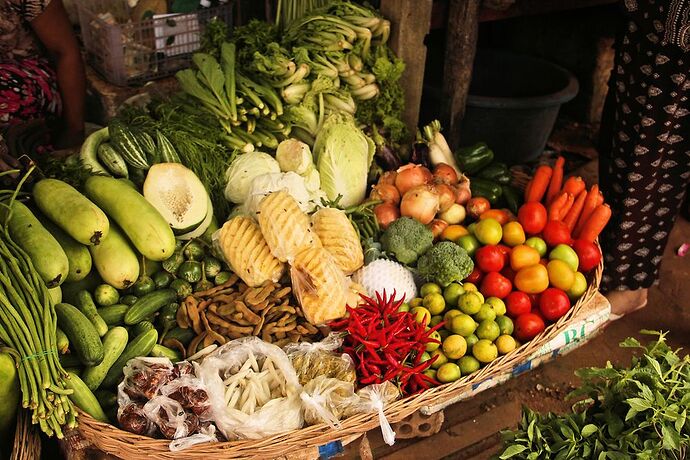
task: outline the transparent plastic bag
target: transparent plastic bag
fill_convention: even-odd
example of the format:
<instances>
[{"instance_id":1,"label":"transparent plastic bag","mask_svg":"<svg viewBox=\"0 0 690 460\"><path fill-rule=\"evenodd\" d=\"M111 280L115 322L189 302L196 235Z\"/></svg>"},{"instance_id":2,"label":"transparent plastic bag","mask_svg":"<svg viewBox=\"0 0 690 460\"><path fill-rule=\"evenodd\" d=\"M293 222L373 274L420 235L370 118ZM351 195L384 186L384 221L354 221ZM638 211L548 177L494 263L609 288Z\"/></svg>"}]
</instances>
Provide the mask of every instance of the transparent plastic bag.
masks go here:
<instances>
[{"instance_id":1,"label":"transparent plastic bag","mask_svg":"<svg viewBox=\"0 0 690 460\"><path fill-rule=\"evenodd\" d=\"M310 381L305 385L301 397L303 404L305 424L311 425L322 423L327 423L332 427L337 429L340 425L340 421L348 407L357 402L358 398L354 392L354 385L353 383L321 375Z\"/></svg>"},{"instance_id":2,"label":"transparent plastic bag","mask_svg":"<svg viewBox=\"0 0 690 460\"><path fill-rule=\"evenodd\" d=\"M353 362L349 355L337 353L336 350L342 345L343 339L340 333L331 333L321 341L313 343L301 342L288 344L284 348L294 367L301 385L305 385L319 376L324 376L352 383L356 382L356 374Z\"/></svg>"},{"instance_id":3,"label":"transparent plastic bag","mask_svg":"<svg viewBox=\"0 0 690 460\"><path fill-rule=\"evenodd\" d=\"M247 337L228 342L210 354L198 365L197 374L208 391L211 405L210 416L226 439L259 439L279 433L300 428L303 424L300 395L302 389L292 364L283 350L256 337ZM267 399L265 386L259 386L258 375L269 376L281 384L277 387L269 388ZM260 392L264 397L256 397Z\"/></svg>"},{"instance_id":4,"label":"transparent plastic bag","mask_svg":"<svg viewBox=\"0 0 690 460\"><path fill-rule=\"evenodd\" d=\"M145 358L138 358L130 360L126 365L123 371L124 375L124 382L123 390L133 399L144 399L148 400L154 397L158 392L159 388L175 378L174 365L168 358L156 358L149 357Z\"/></svg>"},{"instance_id":5,"label":"transparent plastic bag","mask_svg":"<svg viewBox=\"0 0 690 460\"><path fill-rule=\"evenodd\" d=\"M203 418L208 412L210 408L210 399L208 393L199 379L191 375L183 375L160 388L160 394L173 400L179 403L183 409L191 411L194 414Z\"/></svg>"},{"instance_id":6,"label":"transparent plastic bag","mask_svg":"<svg viewBox=\"0 0 690 460\"><path fill-rule=\"evenodd\" d=\"M166 396L158 395L151 399L144 405L143 410L146 416L156 425L163 436L168 439L177 439L184 438L194 433L198 430L200 423L199 417L190 412L186 412L178 402Z\"/></svg>"},{"instance_id":7,"label":"transparent plastic bag","mask_svg":"<svg viewBox=\"0 0 690 460\"><path fill-rule=\"evenodd\" d=\"M153 436L156 431L156 426L147 416L144 411L145 401L133 401L126 392L123 391L124 381L118 386L118 408L117 417L118 423L122 429L135 434L147 436Z\"/></svg>"},{"instance_id":8,"label":"transparent plastic bag","mask_svg":"<svg viewBox=\"0 0 690 460\"><path fill-rule=\"evenodd\" d=\"M393 445L395 441L395 433L386 418L384 412L385 407L399 398L401 394L398 388L389 381L378 384L372 384L361 389L357 392L358 400L345 411L345 415L348 416L358 413L369 413L377 411L384 441L389 445Z\"/></svg>"}]
</instances>

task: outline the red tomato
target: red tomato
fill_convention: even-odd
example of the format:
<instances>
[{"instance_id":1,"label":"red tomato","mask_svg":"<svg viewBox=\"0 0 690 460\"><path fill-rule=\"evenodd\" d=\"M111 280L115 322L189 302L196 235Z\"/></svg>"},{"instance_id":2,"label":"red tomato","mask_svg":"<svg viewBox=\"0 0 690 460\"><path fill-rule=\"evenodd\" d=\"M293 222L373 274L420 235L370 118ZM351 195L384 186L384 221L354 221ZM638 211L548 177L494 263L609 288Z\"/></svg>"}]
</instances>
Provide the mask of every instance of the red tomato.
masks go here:
<instances>
[{"instance_id":1,"label":"red tomato","mask_svg":"<svg viewBox=\"0 0 690 460\"><path fill-rule=\"evenodd\" d=\"M547 288L541 295L539 302L539 309L546 320L556 321L567 313L571 306L570 300L567 294L563 290L556 288Z\"/></svg>"},{"instance_id":2,"label":"red tomato","mask_svg":"<svg viewBox=\"0 0 690 460\"><path fill-rule=\"evenodd\" d=\"M514 279L516 275L516 273L509 265L505 265L503 269L499 272L511 281L511 283L514 283Z\"/></svg>"},{"instance_id":3,"label":"red tomato","mask_svg":"<svg viewBox=\"0 0 690 460\"><path fill-rule=\"evenodd\" d=\"M464 281L473 283L475 285L479 283L483 277L483 272L475 265L472 272L468 276Z\"/></svg>"},{"instance_id":4,"label":"red tomato","mask_svg":"<svg viewBox=\"0 0 690 460\"><path fill-rule=\"evenodd\" d=\"M514 326L514 332L516 336L521 342L525 342L531 340L545 329L545 325L544 321L540 316L533 313L525 313L516 318Z\"/></svg>"},{"instance_id":5,"label":"red tomato","mask_svg":"<svg viewBox=\"0 0 690 460\"><path fill-rule=\"evenodd\" d=\"M520 291L513 291L507 296L505 300L506 308L507 315L512 318L516 318L523 314L530 313L531 309L531 302L528 295Z\"/></svg>"},{"instance_id":6,"label":"red tomato","mask_svg":"<svg viewBox=\"0 0 690 460\"><path fill-rule=\"evenodd\" d=\"M509 279L497 272L489 272L484 277L481 283L480 292L486 297L497 297L501 299L505 298L512 291L512 284Z\"/></svg>"},{"instance_id":7,"label":"red tomato","mask_svg":"<svg viewBox=\"0 0 690 460\"><path fill-rule=\"evenodd\" d=\"M542 237L549 247L554 247L560 244L570 245L572 242L571 234L568 226L564 222L553 220L549 220L543 228Z\"/></svg>"},{"instance_id":8,"label":"red tomato","mask_svg":"<svg viewBox=\"0 0 690 460\"><path fill-rule=\"evenodd\" d=\"M601 260L602 254L598 247L595 243L583 240L575 240L572 246L578 256L579 262L579 271L586 272L598 266Z\"/></svg>"},{"instance_id":9,"label":"red tomato","mask_svg":"<svg viewBox=\"0 0 690 460\"><path fill-rule=\"evenodd\" d=\"M497 247L506 258L508 258L511 252L512 248L507 246L507 245L502 244L498 244Z\"/></svg>"},{"instance_id":10,"label":"red tomato","mask_svg":"<svg viewBox=\"0 0 690 460\"><path fill-rule=\"evenodd\" d=\"M535 235L541 232L546 224L547 220L547 211L543 204L536 202L529 202L531 203L526 203L521 206L518 212L518 221L522 226L524 231L529 234Z\"/></svg>"},{"instance_id":11,"label":"red tomato","mask_svg":"<svg viewBox=\"0 0 690 460\"><path fill-rule=\"evenodd\" d=\"M539 299L541 294L528 294L531 304L533 308L537 308L537 307L539 303Z\"/></svg>"},{"instance_id":12,"label":"red tomato","mask_svg":"<svg viewBox=\"0 0 690 460\"><path fill-rule=\"evenodd\" d=\"M504 253L495 245L486 245L476 250L474 257L480 269L485 272L498 272L504 267L505 261Z\"/></svg>"}]
</instances>

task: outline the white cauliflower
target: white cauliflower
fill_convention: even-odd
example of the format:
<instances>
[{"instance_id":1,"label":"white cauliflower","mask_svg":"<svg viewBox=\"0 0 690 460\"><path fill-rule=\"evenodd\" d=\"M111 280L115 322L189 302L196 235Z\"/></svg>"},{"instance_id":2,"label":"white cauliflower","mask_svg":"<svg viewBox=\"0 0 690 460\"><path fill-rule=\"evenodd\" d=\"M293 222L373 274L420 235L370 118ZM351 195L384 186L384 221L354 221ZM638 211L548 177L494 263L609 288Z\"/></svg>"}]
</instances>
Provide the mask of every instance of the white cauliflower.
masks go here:
<instances>
[{"instance_id":1,"label":"white cauliflower","mask_svg":"<svg viewBox=\"0 0 690 460\"><path fill-rule=\"evenodd\" d=\"M352 275L353 282L360 284L365 290L368 296L373 297L377 291L382 294L385 288L386 294L391 295L395 289L395 298L398 299L404 295L406 303L416 297L417 290L412 272L399 263L390 260L382 259L378 259L363 267Z\"/></svg>"}]
</instances>

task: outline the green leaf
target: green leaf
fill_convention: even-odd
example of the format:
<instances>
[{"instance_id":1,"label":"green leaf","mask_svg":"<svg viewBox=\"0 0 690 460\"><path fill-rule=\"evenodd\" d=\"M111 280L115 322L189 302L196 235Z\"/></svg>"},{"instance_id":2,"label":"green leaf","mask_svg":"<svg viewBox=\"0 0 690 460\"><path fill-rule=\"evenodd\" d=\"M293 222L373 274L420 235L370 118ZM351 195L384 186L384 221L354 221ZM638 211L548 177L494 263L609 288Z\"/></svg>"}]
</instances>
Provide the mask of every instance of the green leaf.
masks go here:
<instances>
[{"instance_id":1,"label":"green leaf","mask_svg":"<svg viewBox=\"0 0 690 460\"><path fill-rule=\"evenodd\" d=\"M686 421L687 415L687 411L683 410L679 415L674 424L675 428L678 432L681 432Z\"/></svg>"},{"instance_id":2,"label":"green leaf","mask_svg":"<svg viewBox=\"0 0 690 460\"><path fill-rule=\"evenodd\" d=\"M625 401L630 405L630 407L638 412L643 412L651 408L650 402L640 398L630 398Z\"/></svg>"},{"instance_id":3,"label":"green leaf","mask_svg":"<svg viewBox=\"0 0 690 460\"><path fill-rule=\"evenodd\" d=\"M680 434L672 427L665 425L662 426L663 446L665 449L676 450L680 449L680 442L681 444Z\"/></svg>"},{"instance_id":4,"label":"green leaf","mask_svg":"<svg viewBox=\"0 0 690 460\"><path fill-rule=\"evenodd\" d=\"M620 347L625 348L640 348L641 346L640 342L636 339L631 337L629 337L625 339L620 343Z\"/></svg>"},{"instance_id":5,"label":"green leaf","mask_svg":"<svg viewBox=\"0 0 690 460\"><path fill-rule=\"evenodd\" d=\"M502 460L509 459L521 453L527 449L527 447L526 446L518 445L511 445L501 454L499 458Z\"/></svg>"},{"instance_id":6,"label":"green leaf","mask_svg":"<svg viewBox=\"0 0 690 460\"><path fill-rule=\"evenodd\" d=\"M605 456L609 459L614 460L629 460L628 456L619 452L613 451L607 451Z\"/></svg>"},{"instance_id":7,"label":"green leaf","mask_svg":"<svg viewBox=\"0 0 690 460\"><path fill-rule=\"evenodd\" d=\"M598 432L598 428L596 425L592 424L588 424L583 427L582 426L581 435L585 438L586 438L597 432Z\"/></svg>"}]
</instances>

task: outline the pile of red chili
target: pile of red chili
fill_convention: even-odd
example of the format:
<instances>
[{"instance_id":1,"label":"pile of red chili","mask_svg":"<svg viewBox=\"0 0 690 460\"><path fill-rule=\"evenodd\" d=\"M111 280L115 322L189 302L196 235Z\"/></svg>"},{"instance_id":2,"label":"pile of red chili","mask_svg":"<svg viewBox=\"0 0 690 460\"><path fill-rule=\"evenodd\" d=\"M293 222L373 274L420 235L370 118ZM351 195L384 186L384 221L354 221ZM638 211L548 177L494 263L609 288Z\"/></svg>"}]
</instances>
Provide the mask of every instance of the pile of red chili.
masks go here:
<instances>
[{"instance_id":1,"label":"pile of red chili","mask_svg":"<svg viewBox=\"0 0 690 460\"><path fill-rule=\"evenodd\" d=\"M423 373L433 362L436 357L422 362L423 354L428 343L440 343L429 335L441 327L443 322L428 330L424 325L415 320L415 316L407 311L398 311L404 299L395 300L395 291L389 298L384 290L383 296L376 292L376 300L362 295L362 300L357 308L347 308L349 315L345 318L329 324L333 331L346 331L342 350L352 357L356 367L359 384L366 385L391 381L399 387L404 395L415 394L439 383Z\"/></svg>"}]
</instances>

